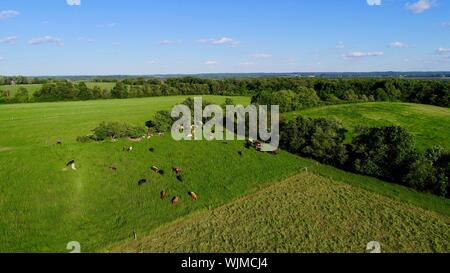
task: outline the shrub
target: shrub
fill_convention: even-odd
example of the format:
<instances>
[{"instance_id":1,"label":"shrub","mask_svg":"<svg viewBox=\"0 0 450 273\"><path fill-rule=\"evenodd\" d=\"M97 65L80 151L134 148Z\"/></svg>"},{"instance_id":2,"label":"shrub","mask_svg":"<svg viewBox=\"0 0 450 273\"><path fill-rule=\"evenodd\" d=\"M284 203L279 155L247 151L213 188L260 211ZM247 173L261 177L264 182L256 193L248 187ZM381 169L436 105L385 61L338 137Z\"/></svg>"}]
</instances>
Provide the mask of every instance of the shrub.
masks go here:
<instances>
[{"instance_id":1,"label":"shrub","mask_svg":"<svg viewBox=\"0 0 450 273\"><path fill-rule=\"evenodd\" d=\"M92 141L93 139L92 140L91 136L80 136L76 138L77 142L83 143L87 143Z\"/></svg>"},{"instance_id":2,"label":"shrub","mask_svg":"<svg viewBox=\"0 0 450 273\"><path fill-rule=\"evenodd\" d=\"M134 138L142 137L146 132L145 128L131 125L125 123L113 122L102 122L99 126L94 129L91 138L96 141L102 141L108 138L115 139L127 137Z\"/></svg>"},{"instance_id":3,"label":"shrub","mask_svg":"<svg viewBox=\"0 0 450 273\"><path fill-rule=\"evenodd\" d=\"M173 120L169 112L167 111L160 111L155 114L155 115L153 123L153 129L157 131L158 132L166 132L170 130L172 126L173 122Z\"/></svg>"}]
</instances>

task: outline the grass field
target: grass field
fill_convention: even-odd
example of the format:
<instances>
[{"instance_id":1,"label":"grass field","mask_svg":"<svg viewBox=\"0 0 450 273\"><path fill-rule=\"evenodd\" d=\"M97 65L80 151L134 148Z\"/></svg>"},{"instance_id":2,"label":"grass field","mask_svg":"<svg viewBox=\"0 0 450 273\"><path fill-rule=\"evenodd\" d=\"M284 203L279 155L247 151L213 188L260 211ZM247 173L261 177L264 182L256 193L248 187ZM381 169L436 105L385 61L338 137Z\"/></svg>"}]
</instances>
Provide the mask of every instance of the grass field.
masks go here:
<instances>
[{"instance_id":1,"label":"grass field","mask_svg":"<svg viewBox=\"0 0 450 273\"><path fill-rule=\"evenodd\" d=\"M23 85L0 85L0 92L3 91L8 90L10 91L12 96L17 92L20 87L25 87L29 91L29 95L31 95L40 89L42 85L40 84L27 84ZM96 86L100 87L103 91L103 89L110 91L115 85L115 83L111 83L93 82L86 82L86 85L90 88L92 88Z\"/></svg>"},{"instance_id":2,"label":"grass field","mask_svg":"<svg viewBox=\"0 0 450 273\"><path fill-rule=\"evenodd\" d=\"M13 96L16 94L20 87L23 87L27 88L28 91L30 95L31 95L40 89L42 85L40 84L27 84L25 85L0 85L0 92L5 91L10 91L11 96Z\"/></svg>"},{"instance_id":3,"label":"grass field","mask_svg":"<svg viewBox=\"0 0 450 273\"><path fill-rule=\"evenodd\" d=\"M316 118L320 117L335 118L340 120L344 123L345 128L349 130L348 141L355 135L354 128L359 124L371 126L399 125L409 130L415 137L417 145L419 149L425 149L436 145L440 145L445 148L450 149L450 109L439 107L426 105L402 103L377 102L373 103L353 104L338 105L307 109L299 112L291 113L285 115L288 119L300 114L309 117Z\"/></svg>"},{"instance_id":4,"label":"grass field","mask_svg":"<svg viewBox=\"0 0 450 273\"><path fill-rule=\"evenodd\" d=\"M102 121L122 121L139 125L152 118L156 111L170 108L188 97L160 97L139 99L0 105L0 248L0 252L12 251L29 252L37 251L64 252L67 242L75 240L81 242L83 251L99 251L119 242L130 240L135 232L142 237L161 227L192 215L208 211L260 190L267 186L296 174L306 167L314 173L394 198L398 202L410 204L438 212L448 218L450 214L450 201L371 178L351 174L285 153L275 156L244 149L241 142L175 142L168 136L153 138L149 141L134 143L127 141L81 144L75 141L76 137L87 134ZM169 192L169 199L177 194L182 197L180 205L173 207L169 200L161 201L158 193L163 190ZM184 182L178 182L170 172L172 165L184 168ZM158 176L149 170L153 164L167 171L165 176ZM65 170L65 163L74 158L77 162L77 171ZM190 202L187 191L196 191L200 197L199 202ZM206 100L222 104L226 97L204 96ZM233 97L236 103L247 104L251 99L243 97ZM121 150L126 145L134 145L133 153L126 153ZM137 181L145 177L149 183L139 187ZM54 144L57 138L64 142L60 147ZM245 150L242 158L236 153L241 150ZM149 147L155 147L155 154L148 151ZM113 165L117 167L117 172L110 169ZM411 228L411 232L423 232Z\"/></svg>"},{"instance_id":5,"label":"grass field","mask_svg":"<svg viewBox=\"0 0 450 273\"><path fill-rule=\"evenodd\" d=\"M109 250L115 252L218 252L232 253L261 252L291 253L306 252L366 252L367 242L380 241L382 252L448 252L450 248L450 218L414 207L370 192L304 172L292 178L240 199L214 210L202 213L159 229L149 236L113 247Z\"/></svg>"}]
</instances>

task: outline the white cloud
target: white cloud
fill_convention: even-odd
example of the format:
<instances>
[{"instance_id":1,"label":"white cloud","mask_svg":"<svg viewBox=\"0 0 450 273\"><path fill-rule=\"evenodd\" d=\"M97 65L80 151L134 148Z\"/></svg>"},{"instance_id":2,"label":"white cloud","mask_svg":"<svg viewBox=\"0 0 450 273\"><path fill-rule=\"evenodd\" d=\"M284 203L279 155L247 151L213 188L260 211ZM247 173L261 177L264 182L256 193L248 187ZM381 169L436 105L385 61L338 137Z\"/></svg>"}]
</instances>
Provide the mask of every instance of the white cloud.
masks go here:
<instances>
[{"instance_id":1,"label":"white cloud","mask_svg":"<svg viewBox=\"0 0 450 273\"><path fill-rule=\"evenodd\" d=\"M338 42L336 45L337 50L338 49L342 49L345 48L345 44L341 41L342 42Z\"/></svg>"},{"instance_id":2,"label":"white cloud","mask_svg":"<svg viewBox=\"0 0 450 273\"><path fill-rule=\"evenodd\" d=\"M254 65L254 63L249 61L244 61L246 62L242 62L239 64L245 66Z\"/></svg>"},{"instance_id":3,"label":"white cloud","mask_svg":"<svg viewBox=\"0 0 450 273\"><path fill-rule=\"evenodd\" d=\"M227 45L233 47L239 46L240 42L232 38L226 37L221 37L223 38L213 39L202 39L198 40L198 42L207 44L218 45Z\"/></svg>"},{"instance_id":4,"label":"white cloud","mask_svg":"<svg viewBox=\"0 0 450 273\"><path fill-rule=\"evenodd\" d=\"M167 40L167 39L165 40L161 40L159 43L159 44L164 45L169 45L178 43L178 41L171 40Z\"/></svg>"},{"instance_id":5,"label":"white cloud","mask_svg":"<svg viewBox=\"0 0 450 273\"><path fill-rule=\"evenodd\" d=\"M410 48L411 46L405 43L399 41L395 41L395 42L390 43L389 47L392 48L400 49L405 48Z\"/></svg>"},{"instance_id":6,"label":"white cloud","mask_svg":"<svg viewBox=\"0 0 450 273\"><path fill-rule=\"evenodd\" d=\"M206 65L214 65L218 64L218 62L214 60L208 60L203 63Z\"/></svg>"},{"instance_id":7,"label":"white cloud","mask_svg":"<svg viewBox=\"0 0 450 273\"><path fill-rule=\"evenodd\" d=\"M432 2L431 4L430 0L419 0L418 2L414 3L408 3L406 4L406 8L410 11L416 14L422 13L422 12L431 8L432 6Z\"/></svg>"},{"instance_id":8,"label":"white cloud","mask_svg":"<svg viewBox=\"0 0 450 273\"><path fill-rule=\"evenodd\" d=\"M0 38L0 44L14 44L18 41L18 37L16 36L10 36L12 37L8 37Z\"/></svg>"},{"instance_id":9,"label":"white cloud","mask_svg":"<svg viewBox=\"0 0 450 273\"><path fill-rule=\"evenodd\" d=\"M150 60L146 62L149 64L155 64L159 63L155 60Z\"/></svg>"},{"instance_id":10,"label":"white cloud","mask_svg":"<svg viewBox=\"0 0 450 273\"><path fill-rule=\"evenodd\" d=\"M0 11L0 20L6 20L6 19L20 15L21 14L17 11L13 10L2 10L4 11Z\"/></svg>"},{"instance_id":11,"label":"white cloud","mask_svg":"<svg viewBox=\"0 0 450 273\"><path fill-rule=\"evenodd\" d=\"M436 50L439 55L450 55L450 48L441 48L443 47L439 48Z\"/></svg>"},{"instance_id":12,"label":"white cloud","mask_svg":"<svg viewBox=\"0 0 450 273\"><path fill-rule=\"evenodd\" d=\"M0 62L4 60L4 58L2 57L0 57Z\"/></svg>"},{"instance_id":13,"label":"white cloud","mask_svg":"<svg viewBox=\"0 0 450 273\"><path fill-rule=\"evenodd\" d=\"M371 57L375 57L382 56L385 54L382 52L353 52L343 55L346 58L358 58Z\"/></svg>"},{"instance_id":14,"label":"white cloud","mask_svg":"<svg viewBox=\"0 0 450 273\"><path fill-rule=\"evenodd\" d=\"M89 43L93 43L94 41L94 39L85 37L80 37L79 36L78 41Z\"/></svg>"},{"instance_id":15,"label":"white cloud","mask_svg":"<svg viewBox=\"0 0 450 273\"><path fill-rule=\"evenodd\" d=\"M380 6L382 4L382 0L367 0L367 4L370 6Z\"/></svg>"},{"instance_id":16,"label":"white cloud","mask_svg":"<svg viewBox=\"0 0 450 273\"><path fill-rule=\"evenodd\" d=\"M62 40L59 38L54 37L50 36L43 36L45 37L40 37L31 39L28 43L31 45L49 44L55 44L62 45Z\"/></svg>"},{"instance_id":17,"label":"white cloud","mask_svg":"<svg viewBox=\"0 0 450 273\"><path fill-rule=\"evenodd\" d=\"M81 0L66 0L67 4L70 6L80 6L81 4Z\"/></svg>"},{"instance_id":18,"label":"white cloud","mask_svg":"<svg viewBox=\"0 0 450 273\"><path fill-rule=\"evenodd\" d=\"M252 55L254 58L263 59L267 59L272 57L272 55L267 53L256 53Z\"/></svg>"},{"instance_id":19,"label":"white cloud","mask_svg":"<svg viewBox=\"0 0 450 273\"><path fill-rule=\"evenodd\" d=\"M442 25L444 27L450 28L450 22L443 22Z\"/></svg>"}]
</instances>

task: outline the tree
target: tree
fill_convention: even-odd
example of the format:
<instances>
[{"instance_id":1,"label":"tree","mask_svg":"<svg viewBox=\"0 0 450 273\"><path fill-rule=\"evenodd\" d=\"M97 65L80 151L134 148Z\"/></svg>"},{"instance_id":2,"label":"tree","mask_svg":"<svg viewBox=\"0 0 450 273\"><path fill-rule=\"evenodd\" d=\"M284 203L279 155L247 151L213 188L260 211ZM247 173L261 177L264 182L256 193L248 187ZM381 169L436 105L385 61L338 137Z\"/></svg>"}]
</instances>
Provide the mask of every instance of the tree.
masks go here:
<instances>
[{"instance_id":1,"label":"tree","mask_svg":"<svg viewBox=\"0 0 450 273\"><path fill-rule=\"evenodd\" d=\"M154 129L158 132L167 132L167 131L171 130L172 124L173 124L173 120L169 112L167 111L159 111L155 114L153 124L154 125Z\"/></svg>"},{"instance_id":2,"label":"tree","mask_svg":"<svg viewBox=\"0 0 450 273\"><path fill-rule=\"evenodd\" d=\"M77 99L84 100L88 100L93 98L93 96L92 92L87 86L84 82L81 82L76 85L77 95L76 94Z\"/></svg>"},{"instance_id":3,"label":"tree","mask_svg":"<svg viewBox=\"0 0 450 273\"><path fill-rule=\"evenodd\" d=\"M27 89L24 87L20 87L16 93L14 97L14 101L18 103L25 103L29 101L29 94L28 89Z\"/></svg>"},{"instance_id":4,"label":"tree","mask_svg":"<svg viewBox=\"0 0 450 273\"><path fill-rule=\"evenodd\" d=\"M406 129L396 126L373 128L361 127L357 129L358 135L353 139L352 144L353 147L352 160L354 170L360 173L387 179L391 181L400 181L405 173L401 171L407 169L408 164L416 157L416 153L414 145L414 140L412 136Z\"/></svg>"},{"instance_id":5,"label":"tree","mask_svg":"<svg viewBox=\"0 0 450 273\"><path fill-rule=\"evenodd\" d=\"M282 149L304 156L311 157L325 163L340 166L346 162L347 158L347 154L344 142L346 130L343 127L341 123L335 120L320 118L322 119L311 119L300 116L294 120L281 122L281 135L280 144Z\"/></svg>"},{"instance_id":6,"label":"tree","mask_svg":"<svg viewBox=\"0 0 450 273\"><path fill-rule=\"evenodd\" d=\"M300 108L299 98L297 94L293 91L289 90L283 90L281 91L272 93L272 96L270 105L278 105L280 110L280 112L289 112L294 111Z\"/></svg>"},{"instance_id":7,"label":"tree","mask_svg":"<svg viewBox=\"0 0 450 273\"><path fill-rule=\"evenodd\" d=\"M113 89L111 91L111 97L114 98L122 99L123 98L127 98L128 96L128 89L126 85L122 82L117 82Z\"/></svg>"}]
</instances>

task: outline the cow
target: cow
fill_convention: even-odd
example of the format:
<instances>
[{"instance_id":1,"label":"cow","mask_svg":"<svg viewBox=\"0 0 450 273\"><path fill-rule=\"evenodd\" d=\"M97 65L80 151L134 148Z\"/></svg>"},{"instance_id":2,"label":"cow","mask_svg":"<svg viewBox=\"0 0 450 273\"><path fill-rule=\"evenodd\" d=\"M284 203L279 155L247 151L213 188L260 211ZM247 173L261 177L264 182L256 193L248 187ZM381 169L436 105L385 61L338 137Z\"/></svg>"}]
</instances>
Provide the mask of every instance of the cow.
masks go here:
<instances>
[{"instance_id":1,"label":"cow","mask_svg":"<svg viewBox=\"0 0 450 273\"><path fill-rule=\"evenodd\" d=\"M57 145L62 145L62 141L60 140L58 140L54 143Z\"/></svg>"},{"instance_id":2,"label":"cow","mask_svg":"<svg viewBox=\"0 0 450 273\"><path fill-rule=\"evenodd\" d=\"M73 170L77 170L75 164L75 160L73 160L69 161L66 165L67 167L71 166L69 167Z\"/></svg>"},{"instance_id":3,"label":"cow","mask_svg":"<svg viewBox=\"0 0 450 273\"><path fill-rule=\"evenodd\" d=\"M155 150L152 146L152 148L149 148L149 152L153 152L151 153L155 152Z\"/></svg>"},{"instance_id":4,"label":"cow","mask_svg":"<svg viewBox=\"0 0 450 273\"><path fill-rule=\"evenodd\" d=\"M238 151L238 155L242 157L243 156L243 152L242 151Z\"/></svg>"},{"instance_id":5,"label":"cow","mask_svg":"<svg viewBox=\"0 0 450 273\"><path fill-rule=\"evenodd\" d=\"M167 192L163 191L161 191L160 194L160 199L163 200L167 198L168 194Z\"/></svg>"},{"instance_id":6,"label":"cow","mask_svg":"<svg viewBox=\"0 0 450 273\"><path fill-rule=\"evenodd\" d=\"M164 171L155 166L153 166L152 165L151 170L158 174L163 175L164 175Z\"/></svg>"},{"instance_id":7,"label":"cow","mask_svg":"<svg viewBox=\"0 0 450 273\"><path fill-rule=\"evenodd\" d=\"M179 167L173 167L172 169L177 175L182 173L182 169Z\"/></svg>"},{"instance_id":8,"label":"cow","mask_svg":"<svg viewBox=\"0 0 450 273\"><path fill-rule=\"evenodd\" d=\"M190 192L188 193L192 200L197 201L198 199L198 195L194 192Z\"/></svg>"},{"instance_id":9,"label":"cow","mask_svg":"<svg viewBox=\"0 0 450 273\"><path fill-rule=\"evenodd\" d=\"M179 182L183 182L183 177L181 175L177 175L177 179Z\"/></svg>"},{"instance_id":10,"label":"cow","mask_svg":"<svg viewBox=\"0 0 450 273\"><path fill-rule=\"evenodd\" d=\"M172 205L176 205L180 202L180 198L176 196L177 197L173 197L171 200Z\"/></svg>"},{"instance_id":11,"label":"cow","mask_svg":"<svg viewBox=\"0 0 450 273\"><path fill-rule=\"evenodd\" d=\"M146 179L142 179L138 181L138 185L140 186L148 182L147 181Z\"/></svg>"},{"instance_id":12,"label":"cow","mask_svg":"<svg viewBox=\"0 0 450 273\"><path fill-rule=\"evenodd\" d=\"M116 166L112 166L109 168L113 171L117 171L117 167Z\"/></svg>"},{"instance_id":13,"label":"cow","mask_svg":"<svg viewBox=\"0 0 450 273\"><path fill-rule=\"evenodd\" d=\"M123 150L124 151L128 152L132 152L133 151L133 147L131 146L127 147L124 147Z\"/></svg>"}]
</instances>

